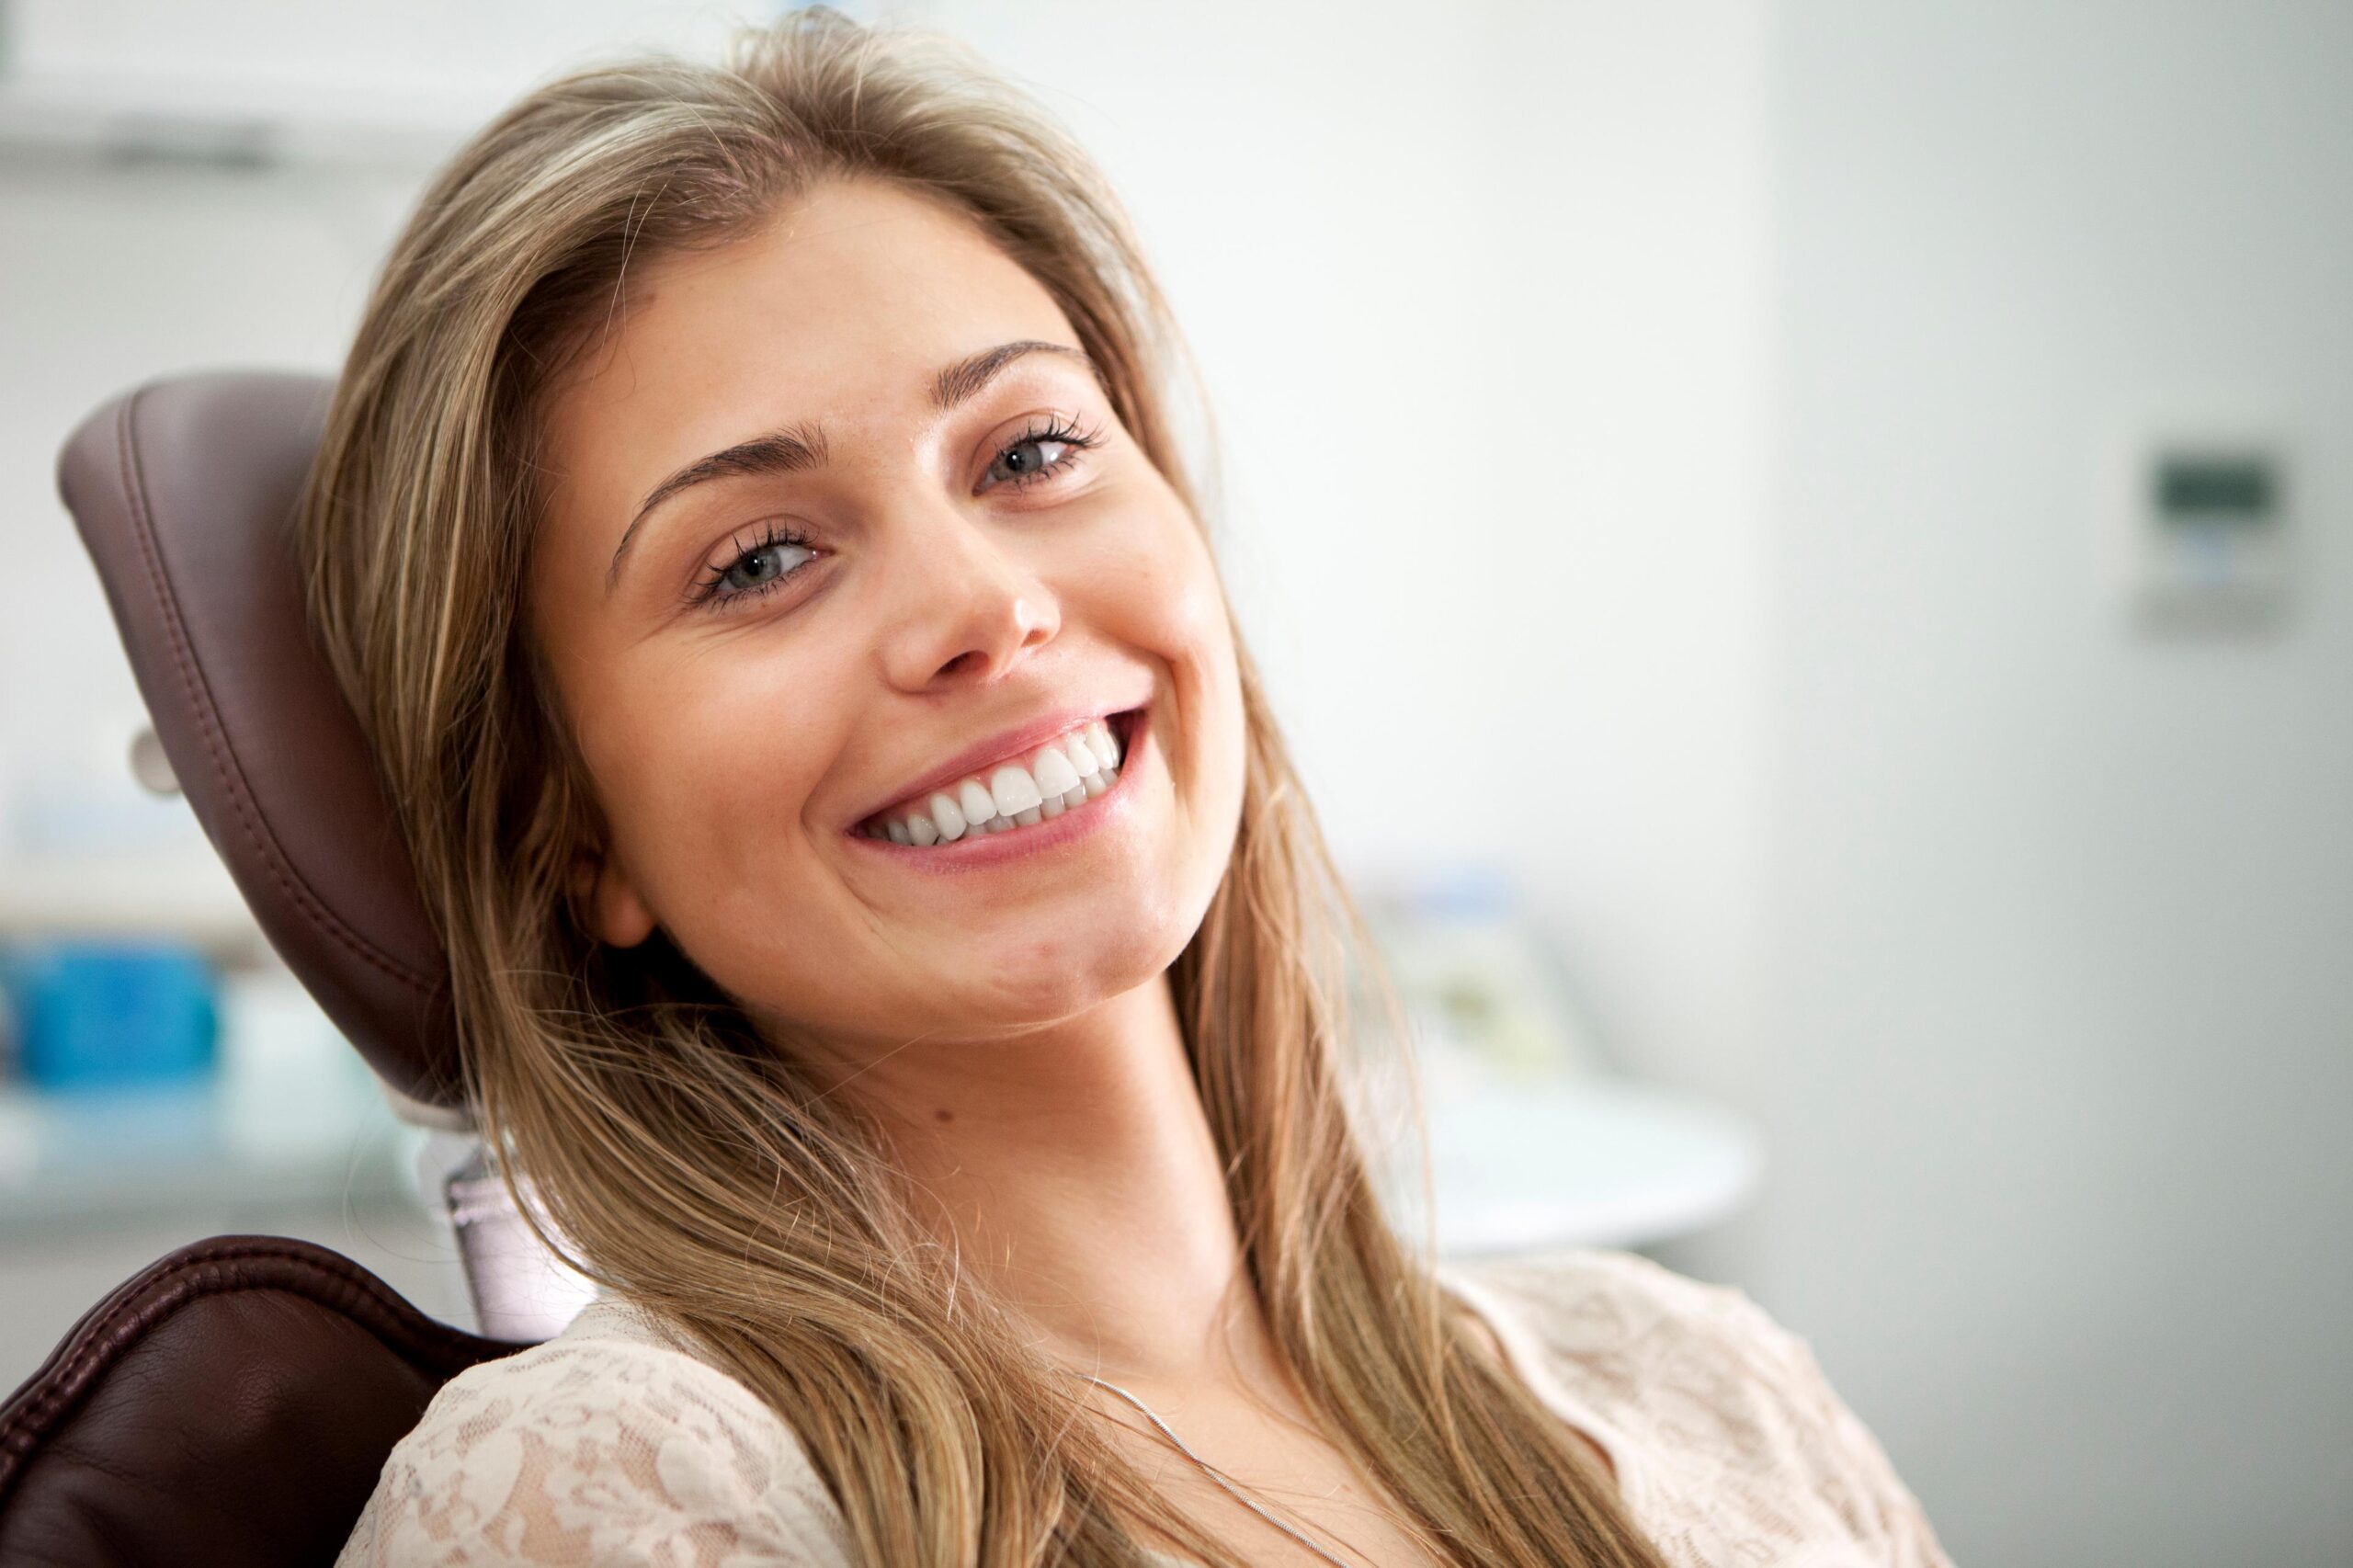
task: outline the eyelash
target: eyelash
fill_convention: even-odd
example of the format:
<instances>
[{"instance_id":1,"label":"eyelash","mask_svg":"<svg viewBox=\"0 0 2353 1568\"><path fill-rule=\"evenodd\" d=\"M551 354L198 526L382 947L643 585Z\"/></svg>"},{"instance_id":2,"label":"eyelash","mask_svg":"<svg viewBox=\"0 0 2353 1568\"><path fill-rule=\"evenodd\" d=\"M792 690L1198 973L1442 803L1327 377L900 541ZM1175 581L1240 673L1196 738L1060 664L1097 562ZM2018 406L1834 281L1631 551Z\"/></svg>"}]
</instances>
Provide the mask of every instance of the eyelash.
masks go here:
<instances>
[{"instance_id":1,"label":"eyelash","mask_svg":"<svg viewBox=\"0 0 2353 1568\"><path fill-rule=\"evenodd\" d=\"M696 584L688 597L691 606L728 610L758 597L791 580L811 562L803 562L780 575L751 587L730 591L723 588L727 576L761 551L781 547L813 549L812 541L795 530L770 524L764 528L761 537ZM1099 431L1081 427L1074 420L1056 415L1044 429L1029 429L998 450L990 467L1017 447L1059 442L1072 450L1045 467L996 483L1020 489L1047 481L1078 461L1074 454L1098 445Z\"/></svg>"}]
</instances>

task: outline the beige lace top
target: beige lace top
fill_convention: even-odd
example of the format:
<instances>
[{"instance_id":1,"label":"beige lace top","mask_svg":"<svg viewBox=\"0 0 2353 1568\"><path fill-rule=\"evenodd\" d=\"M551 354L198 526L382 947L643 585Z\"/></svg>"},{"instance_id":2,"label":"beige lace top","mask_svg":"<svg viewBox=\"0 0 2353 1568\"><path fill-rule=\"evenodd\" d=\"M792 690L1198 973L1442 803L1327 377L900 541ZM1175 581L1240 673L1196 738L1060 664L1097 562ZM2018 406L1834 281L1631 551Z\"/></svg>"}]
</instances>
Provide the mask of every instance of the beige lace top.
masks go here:
<instances>
[{"instance_id":1,"label":"beige lace top","mask_svg":"<svg viewBox=\"0 0 2353 1568\"><path fill-rule=\"evenodd\" d=\"M738 1568L758 1563L849 1568L855 1560L836 1507L788 1426L738 1381L672 1344L655 1326L619 1302L600 1300L547 1345L471 1369L448 1384L390 1458L337 1568ZM1830 1389L1805 1341L1781 1328L1739 1290L1697 1282L1631 1253L1586 1249L1548 1258L1442 1270L1446 1285L1487 1323L1532 1392L1609 1453L1631 1517L1677 1568L1951 1568L1921 1510L1869 1431Z\"/></svg>"}]
</instances>

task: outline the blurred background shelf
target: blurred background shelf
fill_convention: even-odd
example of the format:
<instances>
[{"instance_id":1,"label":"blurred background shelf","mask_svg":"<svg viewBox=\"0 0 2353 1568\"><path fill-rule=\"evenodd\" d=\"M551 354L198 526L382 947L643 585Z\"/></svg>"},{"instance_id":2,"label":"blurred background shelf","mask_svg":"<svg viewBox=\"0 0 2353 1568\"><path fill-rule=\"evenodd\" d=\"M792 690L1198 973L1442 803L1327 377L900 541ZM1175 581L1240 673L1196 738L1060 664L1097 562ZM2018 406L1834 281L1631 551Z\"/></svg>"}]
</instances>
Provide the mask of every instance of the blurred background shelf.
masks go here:
<instances>
[{"instance_id":1,"label":"blurred background shelf","mask_svg":"<svg viewBox=\"0 0 2353 1568\"><path fill-rule=\"evenodd\" d=\"M0 1089L0 1272L7 1299L0 1321L0 1388L28 1373L90 1301L164 1251L207 1234L256 1233L302 1236L337 1248L389 1279L426 1311L463 1325L472 1321L448 1224L417 1179L429 1135L399 1123L357 1055L310 1028L310 1005L275 977L244 982L244 994L224 1023L276 1042L264 1051L225 1035L222 1074L179 1085L71 1092ZM1443 1087L1427 1103L1439 1248L1448 1256L1590 1246L1638 1248L1695 1233L1736 1213L1754 1195L1761 1166L1759 1136L1741 1117L1689 1096L1628 1080L1525 1079ZM1419 1212L1408 1199L1399 1213L1411 1225Z\"/></svg>"},{"instance_id":2,"label":"blurred background shelf","mask_svg":"<svg viewBox=\"0 0 2353 1568\"><path fill-rule=\"evenodd\" d=\"M68 934L88 937L176 937L222 957L251 953L263 938L246 905L220 859L201 841L193 854L128 861L0 863L0 939L42 937Z\"/></svg>"},{"instance_id":3,"label":"blurred background shelf","mask_svg":"<svg viewBox=\"0 0 2353 1568\"><path fill-rule=\"evenodd\" d=\"M0 80L0 158L104 165L186 165L235 169L369 169L421 175L447 156L495 107L494 100L468 97L438 101L411 90L372 93L144 75L105 77L59 74Z\"/></svg>"},{"instance_id":4,"label":"blurred background shelf","mask_svg":"<svg viewBox=\"0 0 2353 1568\"><path fill-rule=\"evenodd\" d=\"M415 1136L398 1125L362 1069L353 1077L338 1074L297 1090L205 1080L182 1085L68 1093L0 1089L0 1237L39 1230L233 1213L261 1216L278 1209L335 1199L367 1203L414 1199L408 1170Z\"/></svg>"},{"instance_id":5,"label":"blurred background shelf","mask_svg":"<svg viewBox=\"0 0 2353 1568\"><path fill-rule=\"evenodd\" d=\"M74 1091L0 1088L0 1388L26 1377L93 1301L157 1256L208 1235L256 1233L301 1237L336 1249L381 1276L429 1314L463 1324L472 1312L446 1220L419 1199L415 1174L425 1134L398 1124L365 1067L284 975L267 967L237 975L224 992L221 1064L212 1074L177 1084Z\"/></svg>"}]
</instances>

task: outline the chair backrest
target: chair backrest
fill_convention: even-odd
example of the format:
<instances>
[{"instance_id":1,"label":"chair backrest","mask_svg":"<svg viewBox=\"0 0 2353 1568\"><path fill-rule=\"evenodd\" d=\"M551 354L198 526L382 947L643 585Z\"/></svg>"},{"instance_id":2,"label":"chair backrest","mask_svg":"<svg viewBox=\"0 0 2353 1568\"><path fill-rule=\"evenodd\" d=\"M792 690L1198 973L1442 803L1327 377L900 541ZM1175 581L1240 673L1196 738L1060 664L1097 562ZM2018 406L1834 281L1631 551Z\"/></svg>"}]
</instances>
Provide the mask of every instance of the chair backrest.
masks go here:
<instances>
[{"instance_id":1,"label":"chair backrest","mask_svg":"<svg viewBox=\"0 0 2353 1568\"><path fill-rule=\"evenodd\" d=\"M339 1028L391 1087L423 1104L450 1108L460 1100L455 1024L447 968L367 744L309 631L292 540L295 504L319 440L332 382L313 375L248 372L192 375L152 382L101 407L77 428L60 459L60 489L96 564L152 722L183 791L271 942Z\"/></svg>"},{"instance_id":2,"label":"chair backrest","mask_svg":"<svg viewBox=\"0 0 2353 1568\"><path fill-rule=\"evenodd\" d=\"M309 631L291 535L300 489L314 456L332 383L313 375L240 373L156 381L106 404L79 426L60 459L60 487L96 564L154 729L182 791L274 947L392 1090L426 1107L456 1108L460 1098L448 971L364 739ZM445 1381L468 1367L522 1347L433 1323L358 1264L306 1242L252 1236L218 1238L174 1252L109 1294L0 1411L0 1563L119 1568L168 1563L320 1564L336 1556L390 1453ZM521 1336L554 1333L586 1293L576 1276L559 1276L494 1178L471 1166L451 1187L466 1257L485 1325Z\"/></svg>"},{"instance_id":3,"label":"chair backrest","mask_svg":"<svg viewBox=\"0 0 2353 1568\"><path fill-rule=\"evenodd\" d=\"M34 1377L0 1406L0 1562L29 1568L147 1568L159 1564L318 1565L332 1562L348 1536L393 1445L415 1425L436 1391L460 1370L521 1347L465 1334L430 1321L362 1267L320 1246L283 1238L226 1235L178 1250L145 1269L93 1308Z\"/></svg>"},{"instance_id":4,"label":"chair backrest","mask_svg":"<svg viewBox=\"0 0 2353 1568\"><path fill-rule=\"evenodd\" d=\"M321 375L246 371L188 375L153 381L99 406L73 433L59 458L59 487L96 566L154 729L181 790L273 946L404 1106L404 1113L461 1113L456 1028L445 955L428 920L369 747L310 631L292 535L301 489L314 458L334 383ZM556 1333L592 1292L524 1226L499 1181L478 1171L449 1197L483 1326L520 1338Z\"/></svg>"}]
</instances>

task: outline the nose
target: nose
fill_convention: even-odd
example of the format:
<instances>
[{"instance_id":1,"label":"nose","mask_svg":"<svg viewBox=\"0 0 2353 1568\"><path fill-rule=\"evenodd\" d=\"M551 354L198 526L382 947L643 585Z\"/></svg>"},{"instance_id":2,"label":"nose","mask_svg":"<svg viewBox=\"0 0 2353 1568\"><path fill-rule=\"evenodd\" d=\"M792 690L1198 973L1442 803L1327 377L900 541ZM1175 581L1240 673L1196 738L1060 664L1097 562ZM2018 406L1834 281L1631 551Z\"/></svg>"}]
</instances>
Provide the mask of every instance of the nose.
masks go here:
<instances>
[{"instance_id":1,"label":"nose","mask_svg":"<svg viewBox=\"0 0 2353 1568\"><path fill-rule=\"evenodd\" d=\"M986 685L1017 666L1030 653L1051 642L1061 628L1057 599L987 523L951 506L933 510L914 526L893 529L905 558L898 576L902 585L881 650L886 676L894 687L912 692L927 692L956 685Z\"/></svg>"}]
</instances>

